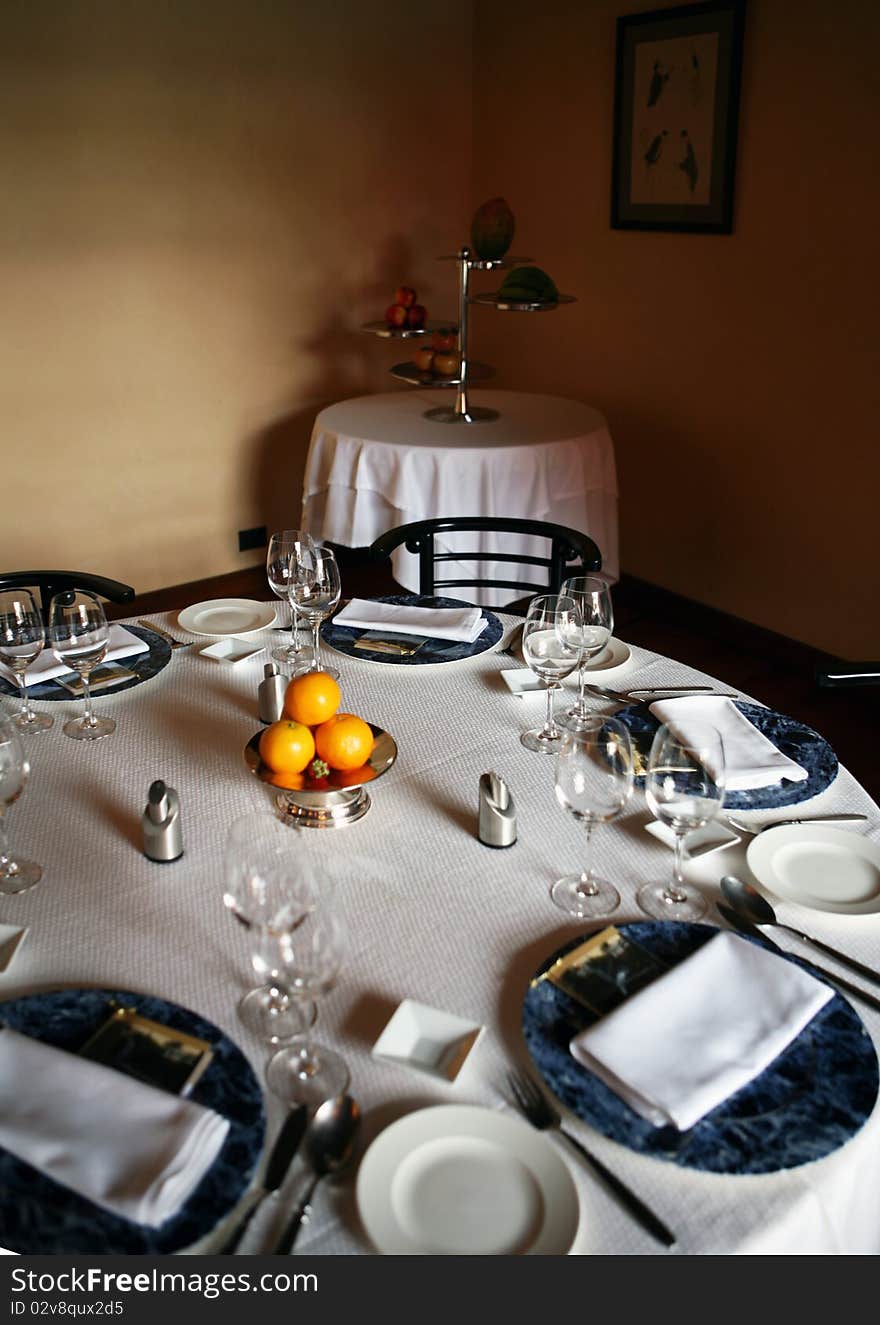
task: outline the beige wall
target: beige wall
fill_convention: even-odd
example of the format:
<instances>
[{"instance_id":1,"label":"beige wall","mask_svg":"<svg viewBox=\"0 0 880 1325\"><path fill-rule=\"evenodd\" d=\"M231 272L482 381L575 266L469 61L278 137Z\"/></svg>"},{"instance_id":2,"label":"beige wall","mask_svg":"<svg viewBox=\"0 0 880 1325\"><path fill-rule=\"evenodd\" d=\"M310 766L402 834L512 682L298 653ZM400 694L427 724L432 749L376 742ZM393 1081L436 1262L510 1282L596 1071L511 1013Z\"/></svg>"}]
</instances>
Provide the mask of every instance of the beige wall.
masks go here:
<instances>
[{"instance_id":1,"label":"beige wall","mask_svg":"<svg viewBox=\"0 0 880 1325\"><path fill-rule=\"evenodd\" d=\"M4 497L0 566L74 565L127 578L141 591L231 570L259 558L237 552L237 529L296 522L307 437L317 408L331 399L390 388L394 348L357 332L360 322L381 313L399 279L417 283L429 305L448 307L448 275L433 259L463 240L472 206L497 192L507 195L520 221L516 249L532 254L580 302L546 317L473 313L473 351L499 368L497 384L584 398L607 411L618 451L623 569L793 636L853 656L880 656L874 528L878 474L876 73L880 7L857 0L751 0L747 27L735 234L700 236L612 231L608 226L615 17L639 7L623 0L449 0L441 6L377 0L16 0L0 7L0 281L0 387Z\"/></svg>"},{"instance_id":2,"label":"beige wall","mask_svg":"<svg viewBox=\"0 0 880 1325\"><path fill-rule=\"evenodd\" d=\"M329 400L389 388L393 347L358 332L359 323L382 314L400 280L415 282L428 304L446 298L445 275L433 258L456 244L471 200L471 0L446 0L441 7L385 0L13 0L0 8L0 290L0 387L4 494L0 565L7 569L63 564L116 575L142 591L251 565L261 554L238 554L238 529L298 523L304 455L315 411Z\"/></svg>"},{"instance_id":3,"label":"beige wall","mask_svg":"<svg viewBox=\"0 0 880 1325\"><path fill-rule=\"evenodd\" d=\"M877 166L879 6L860 0L750 0L747 22L734 235L708 236L610 230L608 222L616 15L658 6L623 0L476 0L475 199L505 194L519 219L515 250L533 255L579 303L539 317L475 312L471 349L499 369L498 383L582 398L606 411L615 438L621 495L621 556L624 570L799 639L853 657L880 658L880 557L877 552L879 391L877 252L880 186Z\"/></svg>"}]
</instances>

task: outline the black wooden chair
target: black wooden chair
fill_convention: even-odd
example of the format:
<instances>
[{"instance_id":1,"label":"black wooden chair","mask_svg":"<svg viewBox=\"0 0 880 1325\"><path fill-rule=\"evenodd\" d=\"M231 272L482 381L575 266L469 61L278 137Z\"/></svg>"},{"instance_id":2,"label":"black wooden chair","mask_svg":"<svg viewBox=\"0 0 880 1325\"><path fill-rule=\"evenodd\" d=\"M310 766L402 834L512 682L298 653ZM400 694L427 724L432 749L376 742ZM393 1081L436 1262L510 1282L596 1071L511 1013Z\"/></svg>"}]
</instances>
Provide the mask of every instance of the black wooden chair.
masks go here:
<instances>
[{"instance_id":1,"label":"black wooden chair","mask_svg":"<svg viewBox=\"0 0 880 1325\"><path fill-rule=\"evenodd\" d=\"M88 590L109 601L120 604L132 601L135 596L135 588L118 581L91 573L54 570L35 570L0 573L0 591L22 588L35 589L39 591L41 612L44 620L48 625L48 615L51 599L57 593L69 590Z\"/></svg>"},{"instance_id":2,"label":"black wooden chair","mask_svg":"<svg viewBox=\"0 0 880 1325\"><path fill-rule=\"evenodd\" d=\"M563 580L572 574L584 574L600 571L602 563L600 549L588 535L564 526L535 520L492 517L452 517L416 521L389 530L374 541L370 549L371 559L381 562L402 545L419 558L419 592L423 595L442 595L462 587L509 590L520 599L527 599L537 593L558 592ZM495 533L547 540L547 555L539 556L512 551L476 550L444 551L436 545L439 536L462 532ZM437 566L445 562L488 562L541 567L542 574L536 582L522 579L481 578L476 567L461 578L438 578ZM525 611L527 607L518 601L509 605L511 609Z\"/></svg>"}]
</instances>

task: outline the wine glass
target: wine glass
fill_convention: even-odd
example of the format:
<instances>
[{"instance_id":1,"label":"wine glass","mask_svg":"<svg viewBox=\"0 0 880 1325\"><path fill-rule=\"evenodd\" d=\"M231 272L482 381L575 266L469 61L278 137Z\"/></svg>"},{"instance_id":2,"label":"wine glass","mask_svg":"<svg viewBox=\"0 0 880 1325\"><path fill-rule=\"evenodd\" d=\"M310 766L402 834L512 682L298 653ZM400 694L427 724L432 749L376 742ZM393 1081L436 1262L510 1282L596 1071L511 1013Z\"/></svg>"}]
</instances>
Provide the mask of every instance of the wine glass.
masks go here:
<instances>
[{"instance_id":1,"label":"wine glass","mask_svg":"<svg viewBox=\"0 0 880 1325\"><path fill-rule=\"evenodd\" d=\"M571 730L590 718L590 712L584 700L588 663L605 648L612 634L614 621L610 590L606 581L596 576L575 576L563 582L560 592L573 598L580 608L582 620L581 635L582 646L578 669L579 677L579 690L577 702L560 717L560 725Z\"/></svg>"},{"instance_id":2,"label":"wine glass","mask_svg":"<svg viewBox=\"0 0 880 1325\"><path fill-rule=\"evenodd\" d=\"M27 667L38 658L44 647L45 631L41 615L33 596L28 589L0 592L0 661L13 671L20 691L21 705L19 713L11 720L22 732L39 733L52 727L54 720L51 716L36 713L31 706L26 685Z\"/></svg>"},{"instance_id":3,"label":"wine glass","mask_svg":"<svg viewBox=\"0 0 880 1325\"><path fill-rule=\"evenodd\" d=\"M268 584L276 597L287 600L290 606L291 628L290 644L273 650L273 658L286 664L297 664L302 647L298 635L299 627L296 604L291 592L294 566L304 549L313 547L313 541L308 533L298 530L286 530L272 534L269 544L266 563Z\"/></svg>"},{"instance_id":4,"label":"wine glass","mask_svg":"<svg viewBox=\"0 0 880 1325\"><path fill-rule=\"evenodd\" d=\"M322 621L331 615L339 603L341 595L341 579L339 567L332 548L313 546L304 550L293 570L292 600L313 630L313 656L310 664L297 669L297 674L308 671L323 671L335 679L339 678L339 670L322 665L320 643L320 626Z\"/></svg>"},{"instance_id":5,"label":"wine glass","mask_svg":"<svg viewBox=\"0 0 880 1325\"><path fill-rule=\"evenodd\" d=\"M542 728L530 730L521 735L521 743L533 752L558 753L563 735L553 717L553 691L561 687L561 681L574 670L579 660L581 624L580 612L573 598L563 595L538 595L531 601L523 629L522 644L523 658L547 689L546 717Z\"/></svg>"},{"instance_id":6,"label":"wine glass","mask_svg":"<svg viewBox=\"0 0 880 1325\"><path fill-rule=\"evenodd\" d=\"M706 901L699 893L685 887L682 870L684 837L690 832L705 825L717 816L723 804L725 780L725 759L722 739L718 730L706 723L688 720L687 731L680 737L669 727L661 725L654 737L648 761L645 787L648 804L657 819L671 827L676 836L672 880L666 884L647 884L637 894L638 905L650 916L661 919L697 920L707 911Z\"/></svg>"},{"instance_id":7,"label":"wine glass","mask_svg":"<svg viewBox=\"0 0 880 1325\"><path fill-rule=\"evenodd\" d=\"M116 728L115 720L108 718L97 718L92 712L89 679L90 672L105 658L109 640L109 627L102 604L96 595L88 591L67 590L57 594L51 600L49 618L49 639L57 659L81 676L84 692L84 716L80 719L71 719L62 727L65 735L78 740L97 740L112 734Z\"/></svg>"},{"instance_id":8,"label":"wine glass","mask_svg":"<svg viewBox=\"0 0 880 1325\"><path fill-rule=\"evenodd\" d=\"M292 932L302 923L314 902L309 879L296 866L296 833L270 812L256 812L233 821L226 841L224 904L248 931L251 942L251 961L256 974L266 982L251 991L238 1004L239 1018L248 1029L272 1045L304 1031L314 1019L316 1009L304 1000L292 998L281 977Z\"/></svg>"},{"instance_id":9,"label":"wine glass","mask_svg":"<svg viewBox=\"0 0 880 1325\"><path fill-rule=\"evenodd\" d=\"M558 802L586 827L586 866L580 873L565 876L556 881L551 890L551 897L556 906L571 915L594 918L607 917L620 905L620 895L610 883L596 876L592 862L592 834L597 823L609 822L621 813L632 795L634 766L631 738L625 726L615 718L590 715L564 736L556 765L555 790Z\"/></svg>"},{"instance_id":10,"label":"wine glass","mask_svg":"<svg viewBox=\"0 0 880 1325\"><path fill-rule=\"evenodd\" d=\"M322 888L322 898L293 937L288 949L288 961L285 974L288 986L294 995L315 1000L332 989L336 982L346 951L345 930L339 913ZM273 1092L290 1105L303 1103L314 1106L345 1091L351 1078L348 1069L340 1054L313 1040L307 1032L277 1052L267 1065L267 1083Z\"/></svg>"},{"instance_id":11,"label":"wine glass","mask_svg":"<svg viewBox=\"0 0 880 1325\"><path fill-rule=\"evenodd\" d=\"M26 860L17 860L10 855L5 825L5 812L21 795L30 771L15 721L0 722L0 894L14 894L22 892L34 886L42 878L42 868L34 862Z\"/></svg>"}]
</instances>

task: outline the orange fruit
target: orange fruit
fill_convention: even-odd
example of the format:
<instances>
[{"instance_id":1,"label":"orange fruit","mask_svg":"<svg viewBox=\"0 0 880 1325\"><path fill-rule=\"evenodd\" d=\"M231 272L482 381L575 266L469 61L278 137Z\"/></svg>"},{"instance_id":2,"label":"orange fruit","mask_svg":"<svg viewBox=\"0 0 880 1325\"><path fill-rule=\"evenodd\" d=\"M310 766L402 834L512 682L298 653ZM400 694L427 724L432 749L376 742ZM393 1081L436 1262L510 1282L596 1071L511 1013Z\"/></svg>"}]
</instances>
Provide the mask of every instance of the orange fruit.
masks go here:
<instances>
[{"instance_id":1,"label":"orange fruit","mask_svg":"<svg viewBox=\"0 0 880 1325\"><path fill-rule=\"evenodd\" d=\"M345 788L359 786L376 778L377 772L368 763L362 766L348 771L338 771L333 781L336 787Z\"/></svg>"},{"instance_id":2,"label":"orange fruit","mask_svg":"<svg viewBox=\"0 0 880 1325\"><path fill-rule=\"evenodd\" d=\"M302 723L282 718L266 728L259 739L259 752L262 760L274 773L297 774L303 771L315 755L315 743L311 731Z\"/></svg>"},{"instance_id":3,"label":"orange fruit","mask_svg":"<svg viewBox=\"0 0 880 1325\"><path fill-rule=\"evenodd\" d=\"M315 732L315 745L318 755L334 770L352 770L358 768L366 762L372 752L374 739L371 729L364 720L354 714L340 713L320 725Z\"/></svg>"},{"instance_id":4,"label":"orange fruit","mask_svg":"<svg viewBox=\"0 0 880 1325\"><path fill-rule=\"evenodd\" d=\"M341 700L341 691L335 679L324 672L316 671L305 673L292 679L286 688L283 710L285 717L310 727L318 726L337 714Z\"/></svg>"}]
</instances>

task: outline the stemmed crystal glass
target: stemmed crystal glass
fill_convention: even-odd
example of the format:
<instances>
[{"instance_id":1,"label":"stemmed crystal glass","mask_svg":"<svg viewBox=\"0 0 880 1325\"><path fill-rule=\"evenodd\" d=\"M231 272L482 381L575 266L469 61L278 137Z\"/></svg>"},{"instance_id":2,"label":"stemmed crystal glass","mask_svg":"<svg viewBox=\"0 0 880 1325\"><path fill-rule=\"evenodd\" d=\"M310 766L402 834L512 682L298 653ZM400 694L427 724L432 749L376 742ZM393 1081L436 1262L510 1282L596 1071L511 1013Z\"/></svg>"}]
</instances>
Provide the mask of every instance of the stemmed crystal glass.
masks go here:
<instances>
[{"instance_id":1,"label":"stemmed crystal glass","mask_svg":"<svg viewBox=\"0 0 880 1325\"><path fill-rule=\"evenodd\" d=\"M668 884L647 884L637 894L638 905L650 916L661 919L697 920L707 911L707 904L701 894L685 887L683 876L683 845L686 834L705 825L717 816L723 804L725 781L725 758L721 734L709 724L688 721L686 739L681 739L667 726L661 725L654 736L647 766L645 790L649 806L657 819L671 827L675 835L675 848L672 878Z\"/></svg>"},{"instance_id":2,"label":"stemmed crystal glass","mask_svg":"<svg viewBox=\"0 0 880 1325\"><path fill-rule=\"evenodd\" d=\"M293 665L300 661L301 646L298 633L299 627L296 604L292 591L296 567L305 550L314 548L313 540L309 534L300 530L286 530L271 534L266 563L268 584L276 597L286 600L290 605L291 627L290 643L273 650L272 657L281 662Z\"/></svg>"},{"instance_id":3,"label":"stemmed crystal glass","mask_svg":"<svg viewBox=\"0 0 880 1325\"><path fill-rule=\"evenodd\" d=\"M295 833L270 812L256 812L233 821L226 840L224 904L248 931L251 942L251 961L257 975L266 982L251 991L238 1003L239 1018L248 1029L272 1045L302 1033L314 1021L315 1007L304 1000L293 998L282 977L292 933L303 921L314 903L310 881L297 867Z\"/></svg>"},{"instance_id":4,"label":"stemmed crystal glass","mask_svg":"<svg viewBox=\"0 0 880 1325\"><path fill-rule=\"evenodd\" d=\"M574 670L580 658L581 616L575 600L568 595L537 595L530 603L523 629L522 644L523 656L527 664L547 689L546 717L542 728L526 731L520 738L523 745L533 752L555 753L559 750L563 734L555 722L553 710L553 694L561 685L561 681Z\"/></svg>"},{"instance_id":5,"label":"stemmed crystal glass","mask_svg":"<svg viewBox=\"0 0 880 1325\"><path fill-rule=\"evenodd\" d=\"M5 827L5 812L18 798L23 790L30 771L16 724L12 721L0 722L0 894L15 894L25 891L38 883L42 876L42 868L33 861L16 859L10 855Z\"/></svg>"},{"instance_id":6,"label":"stemmed crystal glass","mask_svg":"<svg viewBox=\"0 0 880 1325\"><path fill-rule=\"evenodd\" d=\"M563 727L573 729L590 718L590 710L586 707L585 690L589 662L605 648L612 634L614 621L610 590L605 580L595 576L576 576L563 581L560 592L573 598L580 609L582 619L581 652L578 668L579 690L577 702L562 715L559 722Z\"/></svg>"},{"instance_id":7,"label":"stemmed crystal glass","mask_svg":"<svg viewBox=\"0 0 880 1325\"><path fill-rule=\"evenodd\" d=\"M40 733L52 727L54 720L51 716L37 713L32 708L26 686L26 669L38 658L44 647L45 631L41 615L33 596L28 589L0 592L0 661L14 672L22 700L20 711L11 721L23 732Z\"/></svg>"},{"instance_id":8,"label":"stemmed crystal glass","mask_svg":"<svg viewBox=\"0 0 880 1325\"><path fill-rule=\"evenodd\" d=\"M84 716L80 719L71 719L62 727L65 735L78 740L97 740L112 734L116 728L115 720L108 718L97 718L92 711L89 678L91 671L102 662L107 652L110 630L101 602L95 594L84 590L59 592L51 600L49 618L49 638L53 651L58 659L82 678L84 693Z\"/></svg>"},{"instance_id":9,"label":"stemmed crystal glass","mask_svg":"<svg viewBox=\"0 0 880 1325\"><path fill-rule=\"evenodd\" d=\"M313 631L313 657L310 665L297 669L297 673L308 671L324 671L335 679L339 677L339 670L322 664L320 641L320 628L322 621L331 615L339 603L341 595L341 578L338 564L332 548L314 546L309 549L305 549L294 570L292 594L297 607Z\"/></svg>"},{"instance_id":10,"label":"stemmed crystal glass","mask_svg":"<svg viewBox=\"0 0 880 1325\"><path fill-rule=\"evenodd\" d=\"M346 952L346 937L342 919L332 903L322 899L294 935L288 948L285 978L293 995L314 1000L330 991L335 984ZM314 1040L307 1033L284 1046L271 1058L267 1067L267 1083L274 1093L289 1104L302 1103L314 1106L345 1091L350 1079L349 1069L340 1055Z\"/></svg>"},{"instance_id":11,"label":"stemmed crystal glass","mask_svg":"<svg viewBox=\"0 0 880 1325\"><path fill-rule=\"evenodd\" d=\"M610 915L620 904L620 895L610 883L596 876L592 862L592 834L597 823L609 822L620 814L630 799L633 789L634 766L631 739L626 727L615 718L591 715L577 727L567 732L563 739L556 766L555 789L557 801L586 827L586 865L580 873L565 876L556 881L551 890L551 899L561 910L578 917L602 918Z\"/></svg>"}]
</instances>

